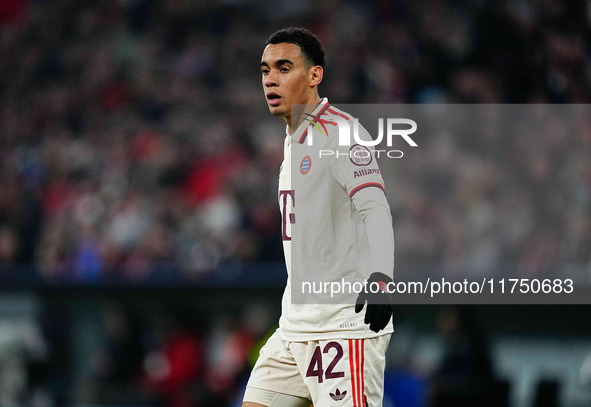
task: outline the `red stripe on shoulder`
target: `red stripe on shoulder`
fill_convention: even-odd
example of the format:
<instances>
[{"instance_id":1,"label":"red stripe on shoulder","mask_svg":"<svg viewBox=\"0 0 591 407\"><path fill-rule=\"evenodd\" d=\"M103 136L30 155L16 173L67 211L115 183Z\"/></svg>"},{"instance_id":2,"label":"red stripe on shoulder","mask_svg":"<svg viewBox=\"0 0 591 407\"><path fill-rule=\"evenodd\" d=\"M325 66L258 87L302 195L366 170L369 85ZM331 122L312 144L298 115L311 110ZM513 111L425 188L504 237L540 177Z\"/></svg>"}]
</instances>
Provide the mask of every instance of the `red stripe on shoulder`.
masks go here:
<instances>
[{"instance_id":1,"label":"red stripe on shoulder","mask_svg":"<svg viewBox=\"0 0 591 407\"><path fill-rule=\"evenodd\" d=\"M313 117L312 122L312 123L316 122L319 118L329 107L329 103L327 102L325 106L323 106L319 112ZM308 128L307 127L298 141L300 144L304 141L307 135Z\"/></svg>"},{"instance_id":2,"label":"red stripe on shoulder","mask_svg":"<svg viewBox=\"0 0 591 407\"><path fill-rule=\"evenodd\" d=\"M327 122L321 119L319 119L318 122L323 128L327 137L328 137L328 132L324 123Z\"/></svg>"},{"instance_id":3,"label":"red stripe on shoulder","mask_svg":"<svg viewBox=\"0 0 591 407\"><path fill-rule=\"evenodd\" d=\"M341 113L331 108L327 108L328 112L332 113L332 114L340 116L347 120L350 120L350 118L344 114Z\"/></svg>"},{"instance_id":4,"label":"red stripe on shoulder","mask_svg":"<svg viewBox=\"0 0 591 407\"><path fill-rule=\"evenodd\" d=\"M350 193L349 192L349 197L352 198L354 194L358 192L359 190L370 187L377 187L381 189L384 193L386 193L385 189L383 185L377 182L369 182L360 185L352 189Z\"/></svg>"},{"instance_id":5,"label":"red stripe on shoulder","mask_svg":"<svg viewBox=\"0 0 591 407\"><path fill-rule=\"evenodd\" d=\"M334 121L329 121L321 118L321 119L318 120L319 123L324 124L328 124L330 125L337 126L337 123L333 122Z\"/></svg>"}]
</instances>

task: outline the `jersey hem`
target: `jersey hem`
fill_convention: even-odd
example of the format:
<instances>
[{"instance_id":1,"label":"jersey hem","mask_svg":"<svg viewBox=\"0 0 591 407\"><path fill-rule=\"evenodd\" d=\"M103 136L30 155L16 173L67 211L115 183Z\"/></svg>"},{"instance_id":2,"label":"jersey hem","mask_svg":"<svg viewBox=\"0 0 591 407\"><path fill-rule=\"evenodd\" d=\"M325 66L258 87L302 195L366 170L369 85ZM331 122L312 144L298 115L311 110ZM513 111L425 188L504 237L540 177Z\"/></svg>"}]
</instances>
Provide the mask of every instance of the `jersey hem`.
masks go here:
<instances>
[{"instance_id":1,"label":"jersey hem","mask_svg":"<svg viewBox=\"0 0 591 407\"><path fill-rule=\"evenodd\" d=\"M281 327L277 329L281 339L288 342L302 342L315 341L328 340L341 339L345 340L350 339L370 339L394 333L394 328L391 328L383 330L377 333L371 331L367 332L347 331L337 331L328 333L314 334L300 333L302 334L285 332Z\"/></svg>"},{"instance_id":2,"label":"jersey hem","mask_svg":"<svg viewBox=\"0 0 591 407\"><path fill-rule=\"evenodd\" d=\"M264 386L264 385L254 383L253 385L249 384L246 385L246 388L257 389L272 392L278 394L282 394L290 396L301 397L308 399L310 399L310 394L291 389L283 386L281 391L277 391L277 389ZM246 398L243 398L243 401L258 402L253 400L246 400Z\"/></svg>"}]
</instances>

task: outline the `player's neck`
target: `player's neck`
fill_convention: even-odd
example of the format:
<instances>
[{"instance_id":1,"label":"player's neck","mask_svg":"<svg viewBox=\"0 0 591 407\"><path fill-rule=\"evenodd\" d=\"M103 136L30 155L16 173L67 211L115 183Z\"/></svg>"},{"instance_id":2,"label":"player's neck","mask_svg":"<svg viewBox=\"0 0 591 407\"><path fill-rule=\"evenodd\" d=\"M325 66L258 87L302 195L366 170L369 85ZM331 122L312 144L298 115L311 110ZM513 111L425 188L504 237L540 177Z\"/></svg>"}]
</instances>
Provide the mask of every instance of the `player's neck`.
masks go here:
<instances>
[{"instance_id":1,"label":"player's neck","mask_svg":"<svg viewBox=\"0 0 591 407\"><path fill-rule=\"evenodd\" d=\"M316 94L311 100L304 104L301 105L305 108L300 112L292 112L293 114L289 116L284 117L286 122L289 134L293 134L293 133L300 125L304 121L305 117L313 112L317 108L321 101L321 98ZM295 123L291 119L296 119ZM294 126L291 126L293 122Z\"/></svg>"}]
</instances>

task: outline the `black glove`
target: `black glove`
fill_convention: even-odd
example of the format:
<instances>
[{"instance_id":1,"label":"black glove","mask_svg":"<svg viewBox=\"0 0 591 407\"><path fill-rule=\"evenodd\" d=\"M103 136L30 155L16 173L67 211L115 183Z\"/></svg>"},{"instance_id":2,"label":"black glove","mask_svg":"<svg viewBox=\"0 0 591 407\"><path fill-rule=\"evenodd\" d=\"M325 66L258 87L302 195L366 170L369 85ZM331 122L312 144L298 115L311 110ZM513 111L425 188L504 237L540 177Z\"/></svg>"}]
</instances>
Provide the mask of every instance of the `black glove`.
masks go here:
<instances>
[{"instance_id":1,"label":"black glove","mask_svg":"<svg viewBox=\"0 0 591 407\"><path fill-rule=\"evenodd\" d=\"M364 322L370 324L369 328L376 333L385 328L393 314L392 295L386 291L386 285L394 280L382 273L376 272L371 274L367 282L367 290L363 290L359 295L356 301L355 312L358 313L362 310L366 301L368 302ZM382 288L375 293L372 292L372 287L374 292L376 284L371 283L377 283Z\"/></svg>"}]
</instances>

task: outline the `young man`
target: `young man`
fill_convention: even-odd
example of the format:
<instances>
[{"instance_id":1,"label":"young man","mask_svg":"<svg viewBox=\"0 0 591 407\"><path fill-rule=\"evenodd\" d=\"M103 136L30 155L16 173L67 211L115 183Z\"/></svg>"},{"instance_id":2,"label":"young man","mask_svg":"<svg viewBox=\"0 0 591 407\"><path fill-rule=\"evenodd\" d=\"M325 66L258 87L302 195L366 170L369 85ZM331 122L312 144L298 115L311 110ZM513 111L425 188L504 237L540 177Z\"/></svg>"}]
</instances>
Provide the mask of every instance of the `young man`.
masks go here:
<instances>
[{"instance_id":1,"label":"young man","mask_svg":"<svg viewBox=\"0 0 591 407\"><path fill-rule=\"evenodd\" d=\"M262 86L272 115L283 117L287 125L284 151L285 157L280 171L279 201L283 222L283 240L288 279L283 298L279 328L266 343L251 374L244 397L243 407L343 407L382 406L385 354L392 331L392 301L387 292L387 284L392 282L394 243L390 210L385 195L385 188L375 158L366 147L357 144L343 146L339 144L339 125L353 125L352 117L329 104L327 99L318 97L318 87L323 78L325 63L324 51L318 39L305 28L287 28L274 33L267 41L261 60ZM344 301L320 304L294 300L293 295L299 289L298 284L307 277L329 281L366 282L365 289L348 302L348 297L340 297ZM362 140L372 140L365 130L358 127Z\"/></svg>"}]
</instances>

